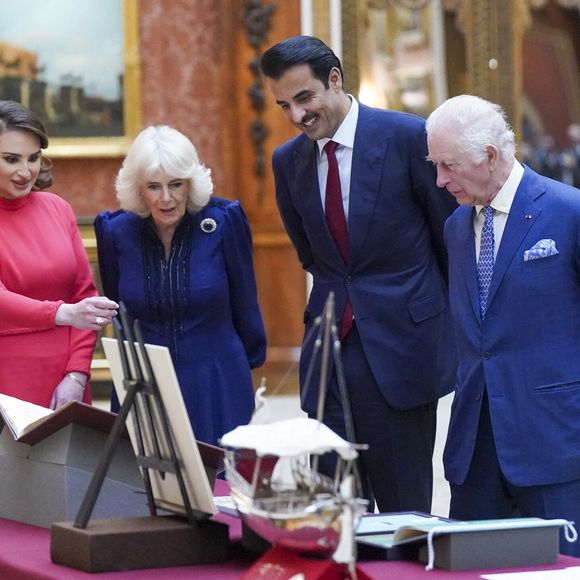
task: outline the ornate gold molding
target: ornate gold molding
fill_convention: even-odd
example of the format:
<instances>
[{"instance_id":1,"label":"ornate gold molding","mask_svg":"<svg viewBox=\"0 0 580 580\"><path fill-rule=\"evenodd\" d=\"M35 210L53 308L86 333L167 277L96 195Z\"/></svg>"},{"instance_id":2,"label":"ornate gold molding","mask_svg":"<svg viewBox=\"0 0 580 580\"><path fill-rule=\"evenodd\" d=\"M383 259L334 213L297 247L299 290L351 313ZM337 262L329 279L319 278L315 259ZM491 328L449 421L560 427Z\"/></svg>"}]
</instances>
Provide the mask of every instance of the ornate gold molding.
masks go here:
<instances>
[{"instance_id":1,"label":"ornate gold molding","mask_svg":"<svg viewBox=\"0 0 580 580\"><path fill-rule=\"evenodd\" d=\"M79 218L77 221L82 240L93 272L93 276L99 288L99 292L101 292L98 262L97 243L92 218ZM111 381L111 376L108 362L102 349L100 338L102 336L113 337L113 327L110 325L101 331L96 346L91 365L91 379L93 383L98 382L107 382ZM93 398L95 394L93 391Z\"/></svg>"},{"instance_id":2,"label":"ornate gold molding","mask_svg":"<svg viewBox=\"0 0 580 580\"><path fill-rule=\"evenodd\" d=\"M502 0L442 0L444 8L456 14L456 26L464 36L466 47L466 91L499 104L504 108L512 125L517 132L520 126L522 112L520 102L522 87L521 55L524 32L531 24L531 4L537 0L513 0L509 3Z\"/></svg>"},{"instance_id":3,"label":"ornate gold molding","mask_svg":"<svg viewBox=\"0 0 580 580\"><path fill-rule=\"evenodd\" d=\"M414 10L420 9L424 7L428 4L430 0L368 0L369 7L374 8L378 8L383 9L388 7L388 4Z\"/></svg>"},{"instance_id":4,"label":"ornate gold molding","mask_svg":"<svg viewBox=\"0 0 580 580\"><path fill-rule=\"evenodd\" d=\"M580 7L580 0L555 0L558 4L564 8L569 8ZM549 0L527 0L528 4L533 8L543 8L547 4Z\"/></svg>"},{"instance_id":5,"label":"ornate gold molding","mask_svg":"<svg viewBox=\"0 0 580 580\"><path fill-rule=\"evenodd\" d=\"M360 54L361 48L359 45L361 37L361 23L365 17L365 13L362 8L358 6L358 0L342 0L342 62L344 74L345 90L351 94L358 98L360 87Z\"/></svg>"}]
</instances>

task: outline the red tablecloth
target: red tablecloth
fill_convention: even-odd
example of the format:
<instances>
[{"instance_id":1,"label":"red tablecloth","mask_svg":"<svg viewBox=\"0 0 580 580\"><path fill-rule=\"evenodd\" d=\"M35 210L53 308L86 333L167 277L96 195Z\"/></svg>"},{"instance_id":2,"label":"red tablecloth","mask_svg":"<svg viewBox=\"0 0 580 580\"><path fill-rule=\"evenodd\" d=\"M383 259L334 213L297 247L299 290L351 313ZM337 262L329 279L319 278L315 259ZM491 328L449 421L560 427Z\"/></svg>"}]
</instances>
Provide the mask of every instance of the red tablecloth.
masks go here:
<instances>
[{"instance_id":1,"label":"red tablecloth","mask_svg":"<svg viewBox=\"0 0 580 580\"><path fill-rule=\"evenodd\" d=\"M53 564L50 560L50 534L49 530L7 520L0 519L0 580L36 580L40 579L67 580L94 578L102 578L106 580L128 580L212 578L219 579L229 579L238 578L253 562L252 558L245 555L239 547L234 547L232 560L218 565L206 565L96 574L89 574ZM358 565L372 578L383 579L388 577L400 580L415 580L420 577L429 580L471 580L480 578L481 571L451 572L441 570L425 571L423 564L412 562L363 562ZM533 569L554 569L580 565L580 560L561 555L557 565L541 567ZM531 568L512 568L492 571L512 571L533 570Z\"/></svg>"},{"instance_id":2,"label":"red tablecloth","mask_svg":"<svg viewBox=\"0 0 580 580\"><path fill-rule=\"evenodd\" d=\"M220 514L217 519L230 525L230 536L232 540L232 557L229 561L214 565L205 565L95 574L90 574L53 564L50 559L50 532L46 529L8 520L0 519L0 580L30 580L35 579L68 580L92 578L102 578L106 580L134 580L167 579L174 580L196 578L228 579L237 578L251 566L256 557L248 554L241 549L239 542L241 527L239 520ZM399 580L415 580L420 577L429 580L471 580L480 578L481 571L451 572L440 570L425 571L423 564L412 562L360 562L358 566L372 578L381 579L389 577ZM580 559L560 556L557 565L531 568L512 568L492 571L498 571L548 570L580 565ZM223 495L227 492L224 482L218 482L215 495Z\"/></svg>"}]
</instances>

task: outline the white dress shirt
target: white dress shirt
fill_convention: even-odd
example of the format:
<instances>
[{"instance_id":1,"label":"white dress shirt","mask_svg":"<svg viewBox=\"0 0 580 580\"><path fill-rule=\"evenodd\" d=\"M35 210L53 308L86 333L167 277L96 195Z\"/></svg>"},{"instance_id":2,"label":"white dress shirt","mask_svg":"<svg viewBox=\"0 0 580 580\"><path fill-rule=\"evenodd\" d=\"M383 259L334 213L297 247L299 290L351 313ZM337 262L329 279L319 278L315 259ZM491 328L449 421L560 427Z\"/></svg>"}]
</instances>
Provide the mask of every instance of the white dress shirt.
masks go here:
<instances>
[{"instance_id":1,"label":"white dress shirt","mask_svg":"<svg viewBox=\"0 0 580 580\"><path fill-rule=\"evenodd\" d=\"M351 172L353 151L356 128L358 119L359 107L358 102L350 95L348 95L351 100L351 106L345 118L337 130L332 140L339 144L335 153L338 163L342 197L345 216L348 224ZM325 195L328 170L328 163L326 153L322 150L330 138L324 138L317 141L318 147L318 161L317 165L318 171L319 188L321 196L322 207L325 208Z\"/></svg>"},{"instance_id":2,"label":"white dress shirt","mask_svg":"<svg viewBox=\"0 0 580 580\"><path fill-rule=\"evenodd\" d=\"M505 183L491 202L490 206L495 210L493 219L494 221L494 250L495 258L497 258L498 251L515 194L523 176L524 170L523 166L516 160L513 165L512 169ZM476 205L474 215L475 248L476 252L476 260L479 259L481 236L484 220L484 205Z\"/></svg>"}]
</instances>

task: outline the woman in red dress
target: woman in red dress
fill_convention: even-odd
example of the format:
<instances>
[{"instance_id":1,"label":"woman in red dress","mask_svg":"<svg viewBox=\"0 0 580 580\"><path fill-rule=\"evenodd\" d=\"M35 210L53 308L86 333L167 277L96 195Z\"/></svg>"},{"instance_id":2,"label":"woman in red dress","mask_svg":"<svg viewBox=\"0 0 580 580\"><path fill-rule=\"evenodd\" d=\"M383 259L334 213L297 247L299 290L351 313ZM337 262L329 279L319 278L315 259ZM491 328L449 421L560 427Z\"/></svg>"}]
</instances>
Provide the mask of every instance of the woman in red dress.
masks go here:
<instances>
[{"instance_id":1,"label":"woman in red dress","mask_svg":"<svg viewBox=\"0 0 580 580\"><path fill-rule=\"evenodd\" d=\"M87 383L97 331L110 322L116 313L117 303L98 295L71 205L56 195L42 190L52 184L51 162L42 157L41 150L49 146L45 126L31 111L13 101L0 101L0 392L53 409L72 400L90 402L91 398Z\"/></svg>"}]
</instances>

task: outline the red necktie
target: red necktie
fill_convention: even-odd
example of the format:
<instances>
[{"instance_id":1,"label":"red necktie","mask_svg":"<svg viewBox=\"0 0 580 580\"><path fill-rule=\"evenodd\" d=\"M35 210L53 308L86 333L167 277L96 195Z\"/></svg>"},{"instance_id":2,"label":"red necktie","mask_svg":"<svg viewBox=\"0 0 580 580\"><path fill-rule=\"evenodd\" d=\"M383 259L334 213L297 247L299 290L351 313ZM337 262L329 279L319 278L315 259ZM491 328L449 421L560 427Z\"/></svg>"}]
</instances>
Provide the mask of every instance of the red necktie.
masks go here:
<instances>
[{"instance_id":1,"label":"red necktie","mask_svg":"<svg viewBox=\"0 0 580 580\"><path fill-rule=\"evenodd\" d=\"M330 232L341 255L346 264L348 260L349 248L349 238L347 224L344 211L340 181L339 170L335 153L338 143L329 140L324 147L328 162L328 173L326 185L325 204L325 211L326 219ZM352 306L349 299L345 305L341 320L339 335L342 340L352 328L353 318Z\"/></svg>"}]
</instances>

